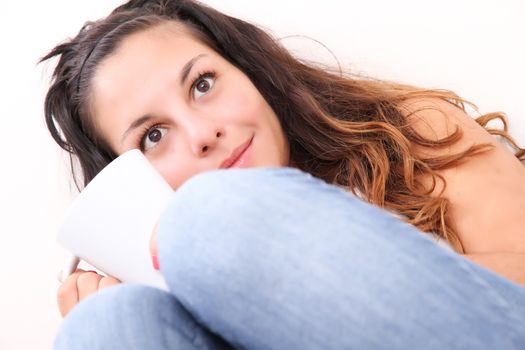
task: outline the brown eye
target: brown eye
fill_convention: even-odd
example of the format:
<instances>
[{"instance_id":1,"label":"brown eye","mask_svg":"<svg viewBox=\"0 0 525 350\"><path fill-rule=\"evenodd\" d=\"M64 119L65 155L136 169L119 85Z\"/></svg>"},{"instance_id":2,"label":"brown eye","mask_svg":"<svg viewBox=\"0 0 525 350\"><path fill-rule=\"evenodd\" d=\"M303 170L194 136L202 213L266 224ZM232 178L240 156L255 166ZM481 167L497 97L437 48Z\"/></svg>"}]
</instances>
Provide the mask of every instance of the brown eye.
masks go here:
<instances>
[{"instance_id":1,"label":"brown eye","mask_svg":"<svg viewBox=\"0 0 525 350\"><path fill-rule=\"evenodd\" d=\"M196 88L199 92L204 93L205 93L209 90L211 86L209 81L205 80L201 80L197 85Z\"/></svg>"},{"instance_id":2,"label":"brown eye","mask_svg":"<svg viewBox=\"0 0 525 350\"><path fill-rule=\"evenodd\" d=\"M193 86L193 97L196 99L206 94L213 88L215 81L215 76L210 73L203 75L198 78Z\"/></svg>"},{"instance_id":3,"label":"brown eye","mask_svg":"<svg viewBox=\"0 0 525 350\"><path fill-rule=\"evenodd\" d=\"M158 129L154 129L148 133L148 137L149 141L153 142L154 143L159 142L162 137L162 134L160 130Z\"/></svg>"},{"instance_id":4,"label":"brown eye","mask_svg":"<svg viewBox=\"0 0 525 350\"><path fill-rule=\"evenodd\" d=\"M155 126L151 128L143 135L141 143L141 148L143 151L147 151L157 146L158 143L162 141L162 139L168 131L167 128L162 127L158 126Z\"/></svg>"}]
</instances>

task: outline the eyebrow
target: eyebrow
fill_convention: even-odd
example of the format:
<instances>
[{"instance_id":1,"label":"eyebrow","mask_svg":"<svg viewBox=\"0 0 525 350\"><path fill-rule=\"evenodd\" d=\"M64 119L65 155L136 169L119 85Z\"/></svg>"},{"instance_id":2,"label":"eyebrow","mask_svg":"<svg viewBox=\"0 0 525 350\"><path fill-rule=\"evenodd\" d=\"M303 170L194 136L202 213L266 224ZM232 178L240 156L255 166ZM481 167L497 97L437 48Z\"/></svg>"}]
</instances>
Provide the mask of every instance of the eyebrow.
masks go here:
<instances>
[{"instance_id":1,"label":"eyebrow","mask_svg":"<svg viewBox=\"0 0 525 350\"><path fill-rule=\"evenodd\" d=\"M181 75L180 84L181 86L184 85L192 68L197 61L201 58L206 56L206 54L199 54L188 61L183 67L181 71Z\"/></svg>"},{"instance_id":2,"label":"eyebrow","mask_svg":"<svg viewBox=\"0 0 525 350\"><path fill-rule=\"evenodd\" d=\"M125 132L123 134L121 140L121 145L125 139L130 132L135 129L139 127L145 123L149 120L153 118L152 117L148 115L146 115L139 118L132 122Z\"/></svg>"},{"instance_id":3,"label":"eyebrow","mask_svg":"<svg viewBox=\"0 0 525 350\"><path fill-rule=\"evenodd\" d=\"M198 60L207 55L205 54L199 54L188 61L183 67L181 71L180 86L184 85L193 67ZM121 140L121 144L130 132L139 127L145 123L153 117L146 115L134 120L123 134Z\"/></svg>"}]
</instances>

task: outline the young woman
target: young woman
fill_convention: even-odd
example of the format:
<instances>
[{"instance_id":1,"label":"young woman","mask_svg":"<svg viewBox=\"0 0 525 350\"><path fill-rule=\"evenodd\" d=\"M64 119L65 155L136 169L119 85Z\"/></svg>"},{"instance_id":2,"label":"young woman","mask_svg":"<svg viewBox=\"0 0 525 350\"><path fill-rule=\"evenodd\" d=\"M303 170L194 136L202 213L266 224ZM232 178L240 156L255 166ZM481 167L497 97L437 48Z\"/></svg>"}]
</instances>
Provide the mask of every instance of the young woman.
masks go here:
<instances>
[{"instance_id":1,"label":"young woman","mask_svg":"<svg viewBox=\"0 0 525 350\"><path fill-rule=\"evenodd\" d=\"M120 285L95 294L100 289L120 283L115 279L80 270L65 280L59 290L59 308L66 317L56 348L188 349L209 348L284 349L400 348L517 348L525 343L525 290L517 284L525 284L525 241L523 237L525 198L525 169L520 161L525 155L506 132L486 128L487 121L504 116L492 113L473 120L465 112L463 99L449 91L427 90L395 83L348 78L299 62L261 29L192 1L176 0L132 0L114 10L107 18L85 25L76 37L54 48L43 60L60 56L46 100L46 118L52 137L79 162L84 185L117 155L138 147L177 192L159 224L159 238L153 237L152 254L170 287L170 293L141 286ZM515 149L514 155L490 134L500 135ZM438 247L429 237L446 241L455 252ZM238 171L231 168L265 168Z\"/></svg>"}]
</instances>

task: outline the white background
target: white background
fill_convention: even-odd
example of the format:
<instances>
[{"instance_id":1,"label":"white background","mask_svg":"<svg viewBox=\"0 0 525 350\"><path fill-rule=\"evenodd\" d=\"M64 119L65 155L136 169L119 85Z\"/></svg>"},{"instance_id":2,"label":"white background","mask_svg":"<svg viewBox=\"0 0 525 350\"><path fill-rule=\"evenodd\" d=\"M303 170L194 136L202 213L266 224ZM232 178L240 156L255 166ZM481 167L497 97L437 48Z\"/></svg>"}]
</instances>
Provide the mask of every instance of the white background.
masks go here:
<instances>
[{"instance_id":1,"label":"white background","mask_svg":"<svg viewBox=\"0 0 525 350\"><path fill-rule=\"evenodd\" d=\"M43 123L42 101L51 67L44 65L36 66L37 60L60 41L75 34L85 20L98 18L121 2L116 0L61 0L4 2L0 15L0 131L0 165L0 349L49 349L61 319L55 306L56 276L65 254L55 243L55 233L65 209L75 192L70 180L65 157L52 142ZM320 41L334 52L343 66L359 73L418 85L451 89L477 104L482 112L501 110L509 115L514 134L523 146L525 139L525 53L523 48L525 33L525 4L519 0L501 0L497 1L467 0L420 1L412 0L388 1L326 0L322 1L290 0L251 1L245 0L210 0L206 2L229 13L263 25L279 37L290 35L305 35ZM335 62L326 49L311 40L294 38L284 42L330 63Z\"/></svg>"}]
</instances>

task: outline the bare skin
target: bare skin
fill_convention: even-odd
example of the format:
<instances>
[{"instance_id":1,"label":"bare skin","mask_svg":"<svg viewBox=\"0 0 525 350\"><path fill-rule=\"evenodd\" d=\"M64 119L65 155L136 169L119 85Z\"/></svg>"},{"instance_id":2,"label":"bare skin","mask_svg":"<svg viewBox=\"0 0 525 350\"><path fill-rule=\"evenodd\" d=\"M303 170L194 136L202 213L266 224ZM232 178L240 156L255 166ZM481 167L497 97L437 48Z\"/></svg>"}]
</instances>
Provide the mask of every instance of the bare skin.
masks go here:
<instances>
[{"instance_id":1,"label":"bare skin","mask_svg":"<svg viewBox=\"0 0 525 350\"><path fill-rule=\"evenodd\" d=\"M472 145L487 143L492 145L492 149L482 154L473 157L456 167L440 171L447 184L442 195L450 201L451 205L449 215L457 230L466 254L508 253L525 253L525 173L525 167L514 155L462 110L444 101L435 99L407 101L404 106L409 112L425 107L433 107L435 110L427 109L410 117L416 130L425 137L436 140L450 135L458 126L463 133L463 138L448 149L415 149L416 153L426 156L438 156L463 151ZM434 190L434 195L438 195L443 186Z\"/></svg>"},{"instance_id":2,"label":"bare skin","mask_svg":"<svg viewBox=\"0 0 525 350\"><path fill-rule=\"evenodd\" d=\"M525 287L525 253L502 252L500 253L490 253L466 254L465 257L482 266L524 287Z\"/></svg>"},{"instance_id":3,"label":"bare skin","mask_svg":"<svg viewBox=\"0 0 525 350\"><path fill-rule=\"evenodd\" d=\"M447 183L442 195L450 200L451 206L449 215L455 225L465 252L464 257L525 287L525 218L522 214L525 209L525 167L499 142L462 110L439 99L407 100L403 106L408 113L423 108L432 107L410 117L416 130L427 138L437 140L450 135L458 126L463 133L463 138L449 149L430 149L416 148L416 152L427 157L462 151L475 144L489 143L494 147L486 153L471 158L459 166L439 172ZM432 194L437 195L444 189L439 185Z\"/></svg>"},{"instance_id":4,"label":"bare skin","mask_svg":"<svg viewBox=\"0 0 525 350\"><path fill-rule=\"evenodd\" d=\"M75 305L90 295L103 289L121 283L118 279L108 276L103 276L93 271L85 271L81 269L77 269L76 271L65 279L60 286L57 292L57 301L60 313L64 318Z\"/></svg>"}]
</instances>

